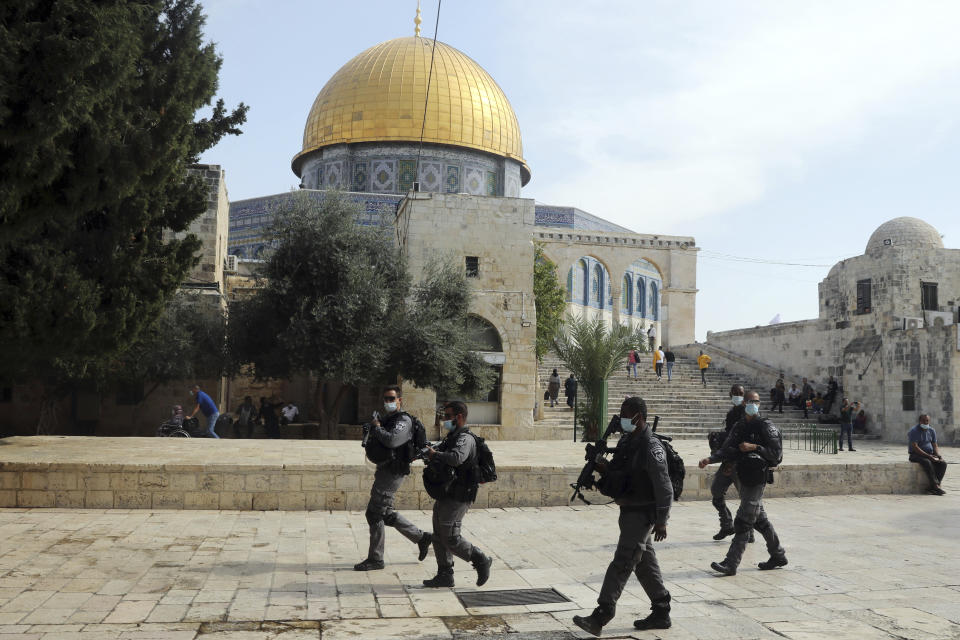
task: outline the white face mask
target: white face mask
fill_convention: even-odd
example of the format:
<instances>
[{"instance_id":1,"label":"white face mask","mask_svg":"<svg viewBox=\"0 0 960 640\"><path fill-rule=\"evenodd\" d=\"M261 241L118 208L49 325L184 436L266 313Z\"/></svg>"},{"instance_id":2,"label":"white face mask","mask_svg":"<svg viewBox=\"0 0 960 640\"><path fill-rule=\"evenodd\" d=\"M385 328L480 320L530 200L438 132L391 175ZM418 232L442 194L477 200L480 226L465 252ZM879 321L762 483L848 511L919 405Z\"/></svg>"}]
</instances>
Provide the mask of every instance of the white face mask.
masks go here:
<instances>
[{"instance_id":1,"label":"white face mask","mask_svg":"<svg viewBox=\"0 0 960 640\"><path fill-rule=\"evenodd\" d=\"M731 401L734 407L735 406L739 406L742 404L743 400L743 396L731 396Z\"/></svg>"},{"instance_id":2,"label":"white face mask","mask_svg":"<svg viewBox=\"0 0 960 640\"><path fill-rule=\"evenodd\" d=\"M760 407L759 408L759 403L748 402L745 406L745 413L750 416L754 416L758 415Z\"/></svg>"},{"instance_id":3,"label":"white face mask","mask_svg":"<svg viewBox=\"0 0 960 640\"><path fill-rule=\"evenodd\" d=\"M920 423L919 426L923 429L931 429L930 424L926 424Z\"/></svg>"},{"instance_id":4,"label":"white face mask","mask_svg":"<svg viewBox=\"0 0 960 640\"><path fill-rule=\"evenodd\" d=\"M397 411L398 406L398 402L389 402L384 404L384 409L388 414Z\"/></svg>"},{"instance_id":5,"label":"white face mask","mask_svg":"<svg viewBox=\"0 0 960 640\"><path fill-rule=\"evenodd\" d=\"M634 431L636 427L632 422L632 420L620 416L620 425L623 432L628 434Z\"/></svg>"}]
</instances>

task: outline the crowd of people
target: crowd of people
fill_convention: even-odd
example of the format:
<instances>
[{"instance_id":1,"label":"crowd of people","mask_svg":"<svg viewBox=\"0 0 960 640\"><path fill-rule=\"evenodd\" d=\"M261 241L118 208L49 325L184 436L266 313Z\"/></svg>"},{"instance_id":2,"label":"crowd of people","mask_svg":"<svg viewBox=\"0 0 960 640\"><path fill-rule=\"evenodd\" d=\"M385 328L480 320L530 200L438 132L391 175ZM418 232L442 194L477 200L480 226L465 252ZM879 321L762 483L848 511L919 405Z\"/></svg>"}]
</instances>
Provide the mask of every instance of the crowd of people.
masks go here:
<instances>
[{"instance_id":1,"label":"crowd of people","mask_svg":"<svg viewBox=\"0 0 960 640\"><path fill-rule=\"evenodd\" d=\"M254 430L260 426L264 427L268 438L281 438L280 427L296 422L299 417L299 409L295 403L278 401L261 396L259 407L254 404L252 397L248 395L236 409L232 420L225 420L232 423L235 438L253 438ZM195 407L189 415L185 415L179 404L174 408L172 421L178 421L182 424L185 418L194 418L198 413L203 415L205 422L205 436L218 439L222 437L216 432L216 428L225 424L215 401L198 384L190 388L190 393L195 399Z\"/></svg>"}]
</instances>

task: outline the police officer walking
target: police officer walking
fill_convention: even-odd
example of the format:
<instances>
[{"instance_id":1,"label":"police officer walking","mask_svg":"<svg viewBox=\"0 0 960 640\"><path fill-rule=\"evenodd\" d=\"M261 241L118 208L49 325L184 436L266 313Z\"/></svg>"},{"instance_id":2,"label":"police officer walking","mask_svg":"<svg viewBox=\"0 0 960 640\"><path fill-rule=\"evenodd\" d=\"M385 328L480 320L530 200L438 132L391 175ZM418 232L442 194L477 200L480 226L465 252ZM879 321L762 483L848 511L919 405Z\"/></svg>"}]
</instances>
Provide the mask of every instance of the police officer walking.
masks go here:
<instances>
[{"instance_id":1,"label":"police officer walking","mask_svg":"<svg viewBox=\"0 0 960 640\"><path fill-rule=\"evenodd\" d=\"M735 575L748 541L751 530L755 529L764 537L770 557L767 561L758 563L760 570L770 570L787 565L787 559L776 532L763 507L762 499L769 468L778 465L782 459L782 439L779 430L766 418L759 415L760 400L758 392L750 391L745 394L745 417L734 425L720 449L698 463L701 469L714 462L735 462L737 475L740 482L740 504L734 523L735 534L724 561L711 563L712 570L727 576Z\"/></svg>"},{"instance_id":2,"label":"police officer walking","mask_svg":"<svg viewBox=\"0 0 960 640\"><path fill-rule=\"evenodd\" d=\"M646 422L647 408L642 398L634 396L626 399L621 406L619 420L624 434L618 442L610 463L599 461L596 468L602 474L598 484L604 494L614 498L620 508L619 524L620 534L614 557L607 569L598 598L598 605L588 617L574 616L575 625L598 637L602 628L614 618L617 602L631 573L635 574L651 603L652 614L633 623L638 630L670 628L670 594L664 585L653 544L653 540L662 541L667 537L667 522L673 498L673 490L668 470L666 454L662 445Z\"/></svg>"},{"instance_id":3,"label":"police officer walking","mask_svg":"<svg viewBox=\"0 0 960 640\"><path fill-rule=\"evenodd\" d=\"M725 496L731 484L736 484L739 493L740 487L735 472L737 464L733 461L724 461L714 477L711 486L712 503L718 512L720 523L720 531L713 536L713 540L720 540L734 533L734 524L732 515L725 501ZM729 394L732 406L726 414L724 436L718 442L713 439L710 443L711 453L719 449L735 424L744 418L744 386L736 384L731 387ZM751 529L748 541L753 543L754 537Z\"/></svg>"},{"instance_id":4,"label":"police officer walking","mask_svg":"<svg viewBox=\"0 0 960 640\"><path fill-rule=\"evenodd\" d=\"M423 561L428 554L432 538L430 532L424 532L394 510L394 495L410 472L410 462L406 453L407 445L413 437L413 419L401 409L402 404L401 391L399 385L391 385L384 388L383 397L385 415L382 422L374 419L366 446L368 458L377 465L365 515L369 526L370 538L367 558L353 567L357 571L379 570L385 568L383 559L385 536L385 524L394 527L409 540L418 544L419 548L418 560Z\"/></svg>"},{"instance_id":5,"label":"police officer walking","mask_svg":"<svg viewBox=\"0 0 960 640\"><path fill-rule=\"evenodd\" d=\"M462 520L475 500L479 486L477 454L477 441L466 425L468 411L464 402L452 401L444 406L443 428L448 433L435 450L432 446L427 448L429 472L425 470L425 483L430 477L447 476L450 480L441 497L437 498L433 510L433 547L438 566L437 576L423 581L425 587L454 587L454 555L472 563L477 573L477 586L483 586L489 578L493 559L483 553L461 535Z\"/></svg>"}]
</instances>

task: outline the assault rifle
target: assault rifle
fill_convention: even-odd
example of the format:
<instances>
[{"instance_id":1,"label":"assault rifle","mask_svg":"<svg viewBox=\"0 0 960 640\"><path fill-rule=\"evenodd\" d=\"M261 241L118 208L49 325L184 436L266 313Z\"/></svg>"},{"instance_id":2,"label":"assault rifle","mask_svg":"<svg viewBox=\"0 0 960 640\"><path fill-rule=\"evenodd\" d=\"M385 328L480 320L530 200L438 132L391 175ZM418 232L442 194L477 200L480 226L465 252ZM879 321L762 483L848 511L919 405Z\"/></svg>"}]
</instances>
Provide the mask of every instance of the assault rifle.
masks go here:
<instances>
[{"instance_id":1,"label":"assault rifle","mask_svg":"<svg viewBox=\"0 0 960 640\"><path fill-rule=\"evenodd\" d=\"M601 438L594 443L588 443L585 447L585 458L586 462L578 477L577 482L570 485L573 491L570 502L578 498L587 505L593 504L584 497L582 491L596 488L597 484L594 474L598 462L605 460L605 456L613 452L615 448L609 447L607 443L608 437L614 433L622 432L620 425L619 415L614 415L611 419ZM652 431L656 431L660 416L654 416Z\"/></svg>"}]
</instances>

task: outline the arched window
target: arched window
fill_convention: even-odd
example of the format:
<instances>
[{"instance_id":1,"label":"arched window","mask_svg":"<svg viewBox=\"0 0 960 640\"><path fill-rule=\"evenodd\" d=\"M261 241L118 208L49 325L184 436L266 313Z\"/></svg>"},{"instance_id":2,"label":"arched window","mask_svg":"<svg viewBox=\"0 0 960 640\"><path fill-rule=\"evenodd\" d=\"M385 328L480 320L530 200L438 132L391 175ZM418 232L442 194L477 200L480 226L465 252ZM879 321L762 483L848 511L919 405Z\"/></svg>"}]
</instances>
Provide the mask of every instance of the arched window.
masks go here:
<instances>
[{"instance_id":1,"label":"arched window","mask_svg":"<svg viewBox=\"0 0 960 640\"><path fill-rule=\"evenodd\" d=\"M650 291L650 300L651 316L654 321L659 321L659 294L658 287L656 282L651 282Z\"/></svg>"},{"instance_id":2,"label":"arched window","mask_svg":"<svg viewBox=\"0 0 960 640\"><path fill-rule=\"evenodd\" d=\"M479 316L469 315L467 318L467 324L466 329L468 344L468 348L473 351L490 352L503 352L501 339L499 333L493 324Z\"/></svg>"},{"instance_id":3,"label":"arched window","mask_svg":"<svg viewBox=\"0 0 960 640\"><path fill-rule=\"evenodd\" d=\"M637 277L637 302L636 311L640 317L645 317L646 313L646 296L645 279Z\"/></svg>"},{"instance_id":4,"label":"arched window","mask_svg":"<svg viewBox=\"0 0 960 640\"><path fill-rule=\"evenodd\" d=\"M591 278L590 291L590 304L603 309L603 298L604 286L603 269L600 264L595 264L593 268L593 277Z\"/></svg>"},{"instance_id":5,"label":"arched window","mask_svg":"<svg viewBox=\"0 0 960 640\"><path fill-rule=\"evenodd\" d=\"M631 315L633 310L632 307L632 293L633 295L632 286L633 288L631 275L626 274L623 279L621 298L621 308L624 313Z\"/></svg>"},{"instance_id":6,"label":"arched window","mask_svg":"<svg viewBox=\"0 0 960 640\"><path fill-rule=\"evenodd\" d=\"M567 289L566 302L573 302L574 297L575 275L575 268L571 267L568 271L567 280Z\"/></svg>"},{"instance_id":7,"label":"arched window","mask_svg":"<svg viewBox=\"0 0 960 640\"><path fill-rule=\"evenodd\" d=\"M589 268L586 260L582 259L577 263L580 265L581 281L581 292L582 290L581 304L586 307L589 303L589 289L590 285Z\"/></svg>"}]
</instances>

